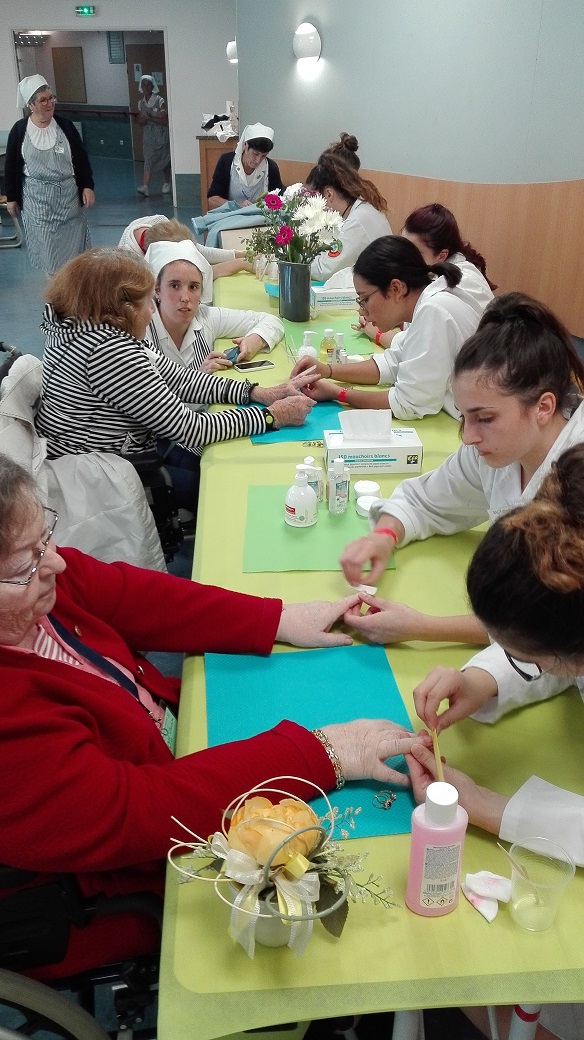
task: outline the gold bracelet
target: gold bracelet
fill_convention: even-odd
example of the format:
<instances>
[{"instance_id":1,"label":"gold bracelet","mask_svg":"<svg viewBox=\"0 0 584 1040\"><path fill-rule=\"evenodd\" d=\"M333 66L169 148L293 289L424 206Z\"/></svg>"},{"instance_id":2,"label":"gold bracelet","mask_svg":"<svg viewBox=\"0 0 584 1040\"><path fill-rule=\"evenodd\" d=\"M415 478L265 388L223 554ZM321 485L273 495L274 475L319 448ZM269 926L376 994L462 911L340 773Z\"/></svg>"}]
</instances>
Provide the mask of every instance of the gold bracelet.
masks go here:
<instances>
[{"instance_id":1,"label":"gold bracelet","mask_svg":"<svg viewBox=\"0 0 584 1040\"><path fill-rule=\"evenodd\" d=\"M328 738L321 729L316 729L311 732L317 738L324 748L333 766L336 780L336 788L341 789L345 784L345 779L341 763L333 746Z\"/></svg>"}]
</instances>

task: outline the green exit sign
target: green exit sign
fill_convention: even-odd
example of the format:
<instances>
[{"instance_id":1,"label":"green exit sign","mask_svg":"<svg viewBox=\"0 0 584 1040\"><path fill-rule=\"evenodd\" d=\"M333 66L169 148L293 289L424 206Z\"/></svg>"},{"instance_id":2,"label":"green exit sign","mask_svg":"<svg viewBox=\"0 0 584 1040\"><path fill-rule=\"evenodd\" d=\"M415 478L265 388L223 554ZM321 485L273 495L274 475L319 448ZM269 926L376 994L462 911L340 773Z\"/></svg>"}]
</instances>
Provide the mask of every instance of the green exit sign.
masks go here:
<instances>
[{"instance_id":1,"label":"green exit sign","mask_svg":"<svg viewBox=\"0 0 584 1040\"><path fill-rule=\"evenodd\" d=\"M75 9L76 15L81 16L93 16L97 14L96 6L92 5L77 5Z\"/></svg>"}]
</instances>

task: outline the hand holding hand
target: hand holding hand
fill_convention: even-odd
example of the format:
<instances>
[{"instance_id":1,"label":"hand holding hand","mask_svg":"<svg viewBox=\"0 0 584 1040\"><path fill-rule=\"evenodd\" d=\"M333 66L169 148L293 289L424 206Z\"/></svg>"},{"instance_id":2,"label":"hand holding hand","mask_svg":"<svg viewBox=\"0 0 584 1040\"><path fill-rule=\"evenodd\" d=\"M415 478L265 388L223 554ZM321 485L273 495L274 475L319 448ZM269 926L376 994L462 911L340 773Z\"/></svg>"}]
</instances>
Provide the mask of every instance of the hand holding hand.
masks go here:
<instances>
[{"instance_id":1,"label":"hand holding hand","mask_svg":"<svg viewBox=\"0 0 584 1040\"><path fill-rule=\"evenodd\" d=\"M347 610L358 600L357 595L353 595L334 602L320 601L313 601L305 603L284 605L275 640L302 647L321 647L349 645L353 642L347 633L329 631L334 624L342 619Z\"/></svg>"},{"instance_id":2,"label":"hand holding hand","mask_svg":"<svg viewBox=\"0 0 584 1040\"><path fill-rule=\"evenodd\" d=\"M321 727L322 731L329 739L338 757L347 781L370 778L404 787L410 787L410 781L407 775L386 765L386 759L396 756L409 754L413 745L430 738L417 736L400 726L390 721L381 719L375 720L361 719L341 724L333 724Z\"/></svg>"},{"instance_id":3,"label":"hand holding hand","mask_svg":"<svg viewBox=\"0 0 584 1040\"><path fill-rule=\"evenodd\" d=\"M299 375L293 377L287 381L271 387L255 387L252 396L253 400L271 407L272 403L287 397L296 397L300 396L299 391L302 387L314 380L319 378L311 367L307 369Z\"/></svg>"},{"instance_id":4,"label":"hand holding hand","mask_svg":"<svg viewBox=\"0 0 584 1040\"><path fill-rule=\"evenodd\" d=\"M232 367L232 363L228 359L223 353L213 351L204 359L200 366L200 371L207 373L211 373L217 371L227 369Z\"/></svg>"},{"instance_id":5,"label":"hand holding hand","mask_svg":"<svg viewBox=\"0 0 584 1040\"><path fill-rule=\"evenodd\" d=\"M270 406L270 410L275 420L275 424L278 429L287 426L299 426L303 424L307 415L313 406L311 401L302 394L297 394L293 397L287 397L273 402Z\"/></svg>"},{"instance_id":6,"label":"hand holding hand","mask_svg":"<svg viewBox=\"0 0 584 1040\"><path fill-rule=\"evenodd\" d=\"M355 540L347 545L341 554L340 561L344 574L348 582L354 585L362 583L375 584L377 578L383 573L387 566L396 544L393 538L386 534L377 534L373 531L367 535ZM370 562L371 570L367 571L364 566ZM402 532L396 531L396 535Z\"/></svg>"},{"instance_id":7,"label":"hand holding hand","mask_svg":"<svg viewBox=\"0 0 584 1040\"><path fill-rule=\"evenodd\" d=\"M356 630L359 634L370 642L385 645L420 638L425 615L404 604L390 601L364 593L360 593L360 601L368 606L367 612L361 613L359 607L353 608L345 617L345 622Z\"/></svg>"},{"instance_id":8,"label":"hand holding hand","mask_svg":"<svg viewBox=\"0 0 584 1040\"><path fill-rule=\"evenodd\" d=\"M458 793L459 804L467 811L470 823L476 825L493 834L499 834L503 813L508 799L487 788L478 786L466 773L445 765L443 768L445 781L455 787ZM412 748L411 753L406 753L406 760L409 770L414 797L418 803L424 801L427 787L437 779L434 755L428 744L428 735L421 731ZM423 737L424 744L418 740Z\"/></svg>"},{"instance_id":9,"label":"hand holding hand","mask_svg":"<svg viewBox=\"0 0 584 1040\"><path fill-rule=\"evenodd\" d=\"M441 731L457 721L475 712L492 697L496 696L498 691L495 679L487 672L479 668L468 668L463 671L438 666L430 671L424 680L414 689L413 694L417 714L428 727ZM449 708L438 716L438 709L442 700L448 700Z\"/></svg>"}]
</instances>

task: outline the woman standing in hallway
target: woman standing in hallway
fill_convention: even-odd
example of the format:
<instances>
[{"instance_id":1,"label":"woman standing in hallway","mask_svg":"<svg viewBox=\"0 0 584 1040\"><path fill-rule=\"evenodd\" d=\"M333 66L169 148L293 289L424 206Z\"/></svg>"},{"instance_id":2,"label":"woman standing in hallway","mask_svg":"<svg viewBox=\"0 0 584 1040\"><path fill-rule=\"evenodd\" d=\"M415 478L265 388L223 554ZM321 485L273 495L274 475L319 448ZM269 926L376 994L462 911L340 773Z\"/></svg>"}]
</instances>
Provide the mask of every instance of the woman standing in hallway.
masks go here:
<instances>
[{"instance_id":1,"label":"woman standing in hallway","mask_svg":"<svg viewBox=\"0 0 584 1040\"><path fill-rule=\"evenodd\" d=\"M5 166L5 185L8 212L14 217L21 215L31 266L50 275L66 262L89 247L90 241L85 212L94 202L94 183L90 163L79 134L70 120L54 114L56 99L42 75L25 77L19 84L17 103L29 109L29 116L16 122L10 132L7 144Z\"/></svg>"},{"instance_id":2,"label":"woman standing in hallway","mask_svg":"<svg viewBox=\"0 0 584 1040\"><path fill-rule=\"evenodd\" d=\"M162 193L167 194L172 191L171 175L170 142L168 124L168 116L164 98L160 95L157 83L151 75L143 75L138 89L143 96L138 102L138 122L143 128L143 142L144 170L143 185L137 188L138 193L145 197L149 196L149 185L152 174L163 172L164 178Z\"/></svg>"}]
</instances>

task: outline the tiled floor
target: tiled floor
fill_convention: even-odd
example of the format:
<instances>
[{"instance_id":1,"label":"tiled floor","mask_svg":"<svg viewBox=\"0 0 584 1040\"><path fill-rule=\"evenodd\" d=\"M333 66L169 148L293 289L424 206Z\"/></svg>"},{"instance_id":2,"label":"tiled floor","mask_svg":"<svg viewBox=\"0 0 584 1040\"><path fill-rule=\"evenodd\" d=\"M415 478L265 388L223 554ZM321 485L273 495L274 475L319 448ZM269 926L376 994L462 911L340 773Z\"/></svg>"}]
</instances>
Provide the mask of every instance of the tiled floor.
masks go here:
<instances>
[{"instance_id":1,"label":"tiled floor","mask_svg":"<svg viewBox=\"0 0 584 1040\"><path fill-rule=\"evenodd\" d=\"M174 209L171 196L152 193L147 200L136 193L136 186L142 182L142 165L126 160L91 158L96 185L96 203L88 212L92 245L117 245L123 229L133 220L143 214L161 213L178 219L189 226L191 217L200 214L199 201L191 208ZM43 307L42 294L46 276L30 268L24 244L18 249L0 249L0 340L13 344L21 351L42 357L43 337L39 328Z\"/></svg>"}]
</instances>

